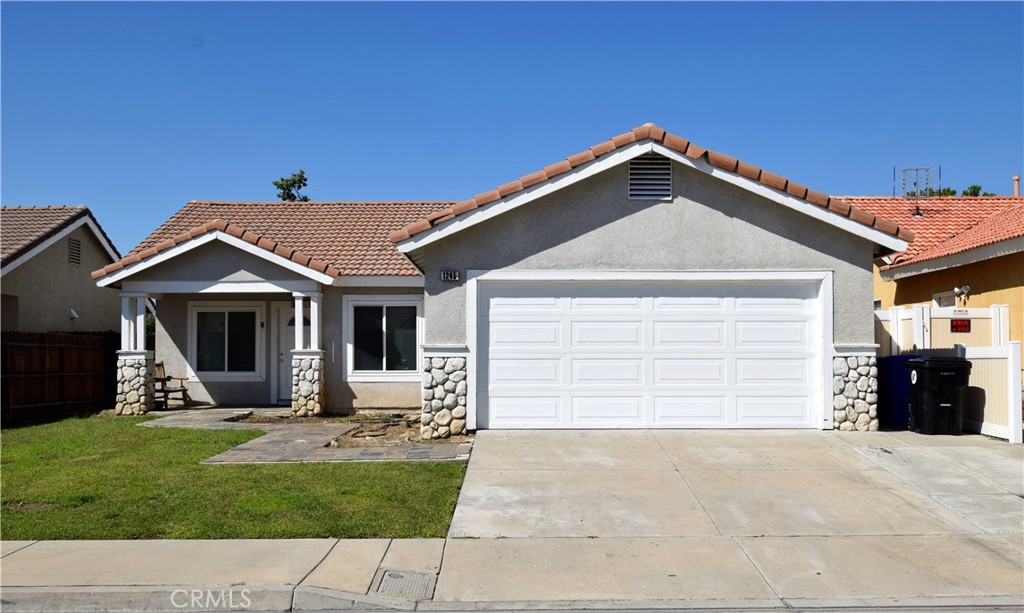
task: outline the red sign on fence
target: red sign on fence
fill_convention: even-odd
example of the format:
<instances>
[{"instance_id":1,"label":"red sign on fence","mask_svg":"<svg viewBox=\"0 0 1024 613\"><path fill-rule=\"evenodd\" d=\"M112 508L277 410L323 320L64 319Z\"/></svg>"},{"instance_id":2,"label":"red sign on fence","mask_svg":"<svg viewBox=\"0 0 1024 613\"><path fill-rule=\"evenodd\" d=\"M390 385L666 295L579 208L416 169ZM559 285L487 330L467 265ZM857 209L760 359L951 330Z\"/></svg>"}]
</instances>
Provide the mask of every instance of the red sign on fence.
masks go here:
<instances>
[{"instance_id":1,"label":"red sign on fence","mask_svg":"<svg viewBox=\"0 0 1024 613\"><path fill-rule=\"evenodd\" d=\"M971 333L971 319L950 319L950 333Z\"/></svg>"}]
</instances>

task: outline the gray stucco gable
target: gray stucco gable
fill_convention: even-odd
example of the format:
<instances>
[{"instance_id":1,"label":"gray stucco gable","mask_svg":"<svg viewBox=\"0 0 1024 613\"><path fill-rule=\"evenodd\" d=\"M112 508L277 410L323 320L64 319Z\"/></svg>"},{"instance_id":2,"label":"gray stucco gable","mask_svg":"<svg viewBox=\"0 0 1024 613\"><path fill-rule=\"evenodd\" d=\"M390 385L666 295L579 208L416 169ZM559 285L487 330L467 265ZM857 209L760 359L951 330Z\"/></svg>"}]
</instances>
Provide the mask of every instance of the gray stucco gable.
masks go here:
<instances>
[{"instance_id":1,"label":"gray stucco gable","mask_svg":"<svg viewBox=\"0 0 1024 613\"><path fill-rule=\"evenodd\" d=\"M217 281L236 282L259 281L300 281L304 277L270 261L245 252L221 241L213 241L131 275L131 280L136 282L159 281Z\"/></svg>"},{"instance_id":2,"label":"gray stucco gable","mask_svg":"<svg viewBox=\"0 0 1024 613\"><path fill-rule=\"evenodd\" d=\"M708 271L833 271L835 341L842 343L871 343L873 335L871 269L876 243L780 205L700 171L674 162L671 201L639 201L626 199L627 164L619 165L409 253L425 273L426 344L462 344L466 343L465 283L440 282L439 270L460 269L464 280L468 270Z\"/></svg>"}]
</instances>

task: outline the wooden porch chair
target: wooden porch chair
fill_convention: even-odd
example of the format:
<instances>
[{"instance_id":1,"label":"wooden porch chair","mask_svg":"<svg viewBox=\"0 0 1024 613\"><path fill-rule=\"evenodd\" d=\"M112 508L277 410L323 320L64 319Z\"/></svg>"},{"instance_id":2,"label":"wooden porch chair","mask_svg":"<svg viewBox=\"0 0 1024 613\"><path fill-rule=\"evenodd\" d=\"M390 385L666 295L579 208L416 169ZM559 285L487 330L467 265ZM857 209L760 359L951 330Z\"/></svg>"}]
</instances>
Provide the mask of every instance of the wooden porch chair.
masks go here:
<instances>
[{"instance_id":1,"label":"wooden porch chair","mask_svg":"<svg viewBox=\"0 0 1024 613\"><path fill-rule=\"evenodd\" d=\"M153 369L154 391L154 401L157 407L168 408L171 397L176 394L179 396L184 406L188 406L190 402L190 398L185 383L188 377L167 376L163 362L154 363Z\"/></svg>"}]
</instances>

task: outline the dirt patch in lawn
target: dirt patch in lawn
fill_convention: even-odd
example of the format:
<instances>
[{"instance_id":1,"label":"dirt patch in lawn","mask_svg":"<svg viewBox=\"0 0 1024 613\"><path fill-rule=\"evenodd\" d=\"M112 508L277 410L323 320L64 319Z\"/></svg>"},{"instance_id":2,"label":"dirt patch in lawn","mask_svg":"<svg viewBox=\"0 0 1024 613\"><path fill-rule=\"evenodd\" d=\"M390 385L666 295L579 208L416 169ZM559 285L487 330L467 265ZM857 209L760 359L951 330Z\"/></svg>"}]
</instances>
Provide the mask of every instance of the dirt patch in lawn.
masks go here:
<instances>
[{"instance_id":1,"label":"dirt patch in lawn","mask_svg":"<svg viewBox=\"0 0 1024 613\"><path fill-rule=\"evenodd\" d=\"M399 412L375 411L346 416L295 417L288 414L255 414L243 415L233 421L241 423L270 424L352 424L354 428L333 439L325 446L334 447L380 447L420 443L420 421L418 412ZM434 444L457 444L473 440L469 436L461 435L443 439L435 439L421 442Z\"/></svg>"}]
</instances>

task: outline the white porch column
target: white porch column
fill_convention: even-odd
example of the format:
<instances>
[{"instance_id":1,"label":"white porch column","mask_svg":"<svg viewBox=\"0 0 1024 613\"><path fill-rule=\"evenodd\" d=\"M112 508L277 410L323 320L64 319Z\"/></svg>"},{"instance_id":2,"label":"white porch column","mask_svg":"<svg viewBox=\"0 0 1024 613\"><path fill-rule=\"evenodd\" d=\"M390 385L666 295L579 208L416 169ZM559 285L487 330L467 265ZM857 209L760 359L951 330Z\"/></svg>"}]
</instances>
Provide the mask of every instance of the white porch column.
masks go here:
<instances>
[{"instance_id":1,"label":"white porch column","mask_svg":"<svg viewBox=\"0 0 1024 613\"><path fill-rule=\"evenodd\" d=\"M294 303L295 337L295 350L301 350L305 348L304 336L303 313L303 304L304 298L302 294L297 293L293 293Z\"/></svg>"},{"instance_id":2,"label":"white porch column","mask_svg":"<svg viewBox=\"0 0 1024 613\"><path fill-rule=\"evenodd\" d=\"M295 347L292 351L292 400L292 412L299 416L320 415L326 407L324 393L323 370L323 352L320 348L320 338L322 323L320 306L322 295L319 291L293 292L295 313ZM305 336L303 309L305 297L309 297L310 321L308 342Z\"/></svg>"},{"instance_id":3,"label":"white porch column","mask_svg":"<svg viewBox=\"0 0 1024 613\"><path fill-rule=\"evenodd\" d=\"M121 336L120 349L123 351L132 350L132 323L131 296L123 292L121 294Z\"/></svg>"},{"instance_id":4,"label":"white porch column","mask_svg":"<svg viewBox=\"0 0 1024 613\"><path fill-rule=\"evenodd\" d=\"M136 303L135 322L135 346L132 348L138 351L143 351L146 349L145 344L145 326L146 304L146 298L144 294L142 295L137 295L135 299Z\"/></svg>"},{"instance_id":5,"label":"white porch column","mask_svg":"<svg viewBox=\"0 0 1024 613\"><path fill-rule=\"evenodd\" d=\"M320 306L321 294L319 292L310 294L310 337L309 348L312 350L320 350L321 322L321 313Z\"/></svg>"},{"instance_id":6,"label":"white porch column","mask_svg":"<svg viewBox=\"0 0 1024 613\"><path fill-rule=\"evenodd\" d=\"M138 415L147 413L153 405L153 385L152 372L154 353L145 351L145 330L146 292L121 290L121 348L117 356L117 392L114 409L117 415Z\"/></svg>"}]
</instances>

